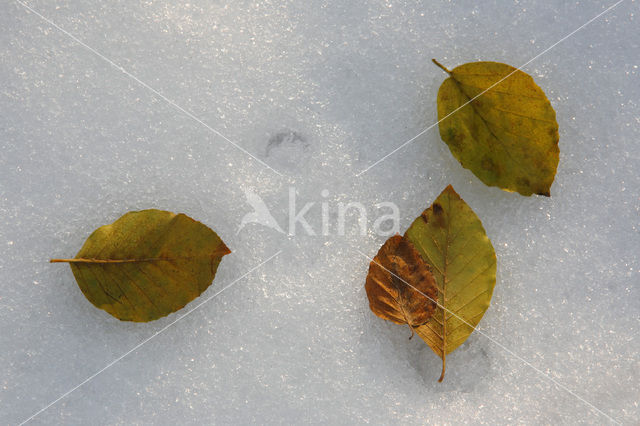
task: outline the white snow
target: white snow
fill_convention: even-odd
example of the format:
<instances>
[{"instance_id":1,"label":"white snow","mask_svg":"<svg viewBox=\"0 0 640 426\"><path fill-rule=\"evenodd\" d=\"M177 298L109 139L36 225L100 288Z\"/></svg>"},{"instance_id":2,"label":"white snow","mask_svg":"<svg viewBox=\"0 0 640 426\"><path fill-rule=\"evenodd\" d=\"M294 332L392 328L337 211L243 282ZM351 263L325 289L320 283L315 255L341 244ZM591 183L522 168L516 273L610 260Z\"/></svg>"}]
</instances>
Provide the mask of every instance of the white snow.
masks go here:
<instances>
[{"instance_id":1,"label":"white snow","mask_svg":"<svg viewBox=\"0 0 640 426\"><path fill-rule=\"evenodd\" d=\"M451 67L474 60L493 60L520 66L604 10L614 1L487 1L483 2L207 1L28 1L29 6L70 34L66 34L14 0L2 1L0 23L0 424L19 424L278 251L283 252L36 416L33 424L422 424L426 423L509 424L606 424L611 419L631 425L640 421L639 262L640 244L640 41L637 0L626 0L525 67L554 104L560 127L561 159L551 198L521 196L486 187L453 159L434 127L359 177L355 175L435 122L435 93L446 75L431 63L432 57ZM491 306L477 332L448 358L446 380L439 385L440 361L418 337L409 341L408 329L379 320L369 310L363 288L369 262L357 250L373 256L386 238L372 233L361 236L353 220L344 236L335 235L337 203L361 202L374 219L376 202L391 201L399 205L402 231L450 182L481 218L498 255L498 281ZM223 260L213 286L184 310L149 324L122 323L92 306L80 292L67 265L48 264L49 257L73 257L91 231L127 212L152 207L186 213L214 228L234 252ZM288 222L289 187L296 189L298 208L315 201L306 218L318 235L287 235L252 223L236 234L241 218L251 210L245 199L245 189L260 194L283 229ZM331 212L331 235L321 235L321 205L324 201ZM283 175L279 175L215 133L213 129Z\"/></svg>"}]
</instances>

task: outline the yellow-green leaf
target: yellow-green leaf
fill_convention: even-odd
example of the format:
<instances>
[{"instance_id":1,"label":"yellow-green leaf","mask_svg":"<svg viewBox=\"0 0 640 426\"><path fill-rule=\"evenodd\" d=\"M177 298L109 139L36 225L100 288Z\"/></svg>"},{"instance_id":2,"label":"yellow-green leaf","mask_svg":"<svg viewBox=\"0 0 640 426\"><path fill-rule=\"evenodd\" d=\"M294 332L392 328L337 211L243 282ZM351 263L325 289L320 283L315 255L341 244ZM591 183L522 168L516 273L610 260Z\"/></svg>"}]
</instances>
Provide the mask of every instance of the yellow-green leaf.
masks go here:
<instances>
[{"instance_id":1,"label":"yellow-green leaf","mask_svg":"<svg viewBox=\"0 0 640 426\"><path fill-rule=\"evenodd\" d=\"M197 297L211 284L222 257L231 252L213 230L185 215L151 209L127 213L110 225L103 226L94 231L74 259L52 259L51 262L69 262L79 287L90 302L119 319L127 321L146 322L160 318L178 310Z\"/></svg>"},{"instance_id":2,"label":"yellow-green leaf","mask_svg":"<svg viewBox=\"0 0 640 426\"><path fill-rule=\"evenodd\" d=\"M442 372L439 381L444 378L447 355L453 351L465 341L475 328L489 306L496 280L496 258L493 246L487 236L480 220L470 207L464 202L451 186L448 186L427 210L416 219L405 233L405 237L409 239L431 269L437 285L437 304L435 312L426 324L414 329L417 334L423 339L442 360Z\"/></svg>"},{"instance_id":3,"label":"yellow-green leaf","mask_svg":"<svg viewBox=\"0 0 640 426\"><path fill-rule=\"evenodd\" d=\"M509 65L493 62L477 62L461 65L450 71L434 60L434 62L450 75L441 85L437 96L440 137L446 142L455 158L488 186L497 186L508 191L515 191L527 196L534 194L549 196L559 160L558 129L555 112L545 94L529 75Z\"/></svg>"}]
</instances>

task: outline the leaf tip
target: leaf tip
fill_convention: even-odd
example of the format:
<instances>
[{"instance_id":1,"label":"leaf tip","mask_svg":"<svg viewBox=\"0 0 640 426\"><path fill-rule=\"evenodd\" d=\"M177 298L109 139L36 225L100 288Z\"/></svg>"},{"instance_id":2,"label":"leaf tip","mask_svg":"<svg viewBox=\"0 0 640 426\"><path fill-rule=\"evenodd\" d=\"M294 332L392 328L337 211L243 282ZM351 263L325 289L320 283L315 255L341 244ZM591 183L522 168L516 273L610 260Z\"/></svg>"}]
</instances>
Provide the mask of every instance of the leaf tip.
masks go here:
<instances>
[{"instance_id":1,"label":"leaf tip","mask_svg":"<svg viewBox=\"0 0 640 426\"><path fill-rule=\"evenodd\" d=\"M220 246L215 249L211 254L212 258L216 257L220 257L221 258L227 255L232 253L232 250L228 248L224 242L220 241Z\"/></svg>"},{"instance_id":2,"label":"leaf tip","mask_svg":"<svg viewBox=\"0 0 640 426\"><path fill-rule=\"evenodd\" d=\"M455 190L451 184L449 184L442 192L442 194L446 194L453 195L459 198L459 195Z\"/></svg>"}]
</instances>

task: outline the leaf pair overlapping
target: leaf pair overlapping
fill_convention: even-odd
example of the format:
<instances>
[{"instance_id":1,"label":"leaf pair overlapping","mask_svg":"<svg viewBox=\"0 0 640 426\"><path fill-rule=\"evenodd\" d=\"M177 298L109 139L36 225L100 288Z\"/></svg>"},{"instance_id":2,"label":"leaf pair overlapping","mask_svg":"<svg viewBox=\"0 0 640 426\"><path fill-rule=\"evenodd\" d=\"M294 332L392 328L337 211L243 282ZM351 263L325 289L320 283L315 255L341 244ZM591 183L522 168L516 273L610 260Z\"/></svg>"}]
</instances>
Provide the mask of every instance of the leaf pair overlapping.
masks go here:
<instances>
[{"instance_id":1,"label":"leaf pair overlapping","mask_svg":"<svg viewBox=\"0 0 640 426\"><path fill-rule=\"evenodd\" d=\"M401 324L407 323L431 348L442 360L441 382L444 377L447 355L461 345L473 331L489 306L496 280L496 258L494 249L478 217L449 185L433 203L410 226L403 237L394 235L383 247L370 265L366 288L372 311L380 317ZM398 239L420 255L418 259L405 255L404 259L413 259L411 265L402 269L394 268L393 263L384 260L395 256L389 254L390 248L399 246ZM430 278L400 272L417 268L423 268L422 263L428 266ZM414 297L409 304L403 296L403 292ZM383 268L387 273L380 273ZM413 321L414 316L420 320Z\"/></svg>"}]
</instances>

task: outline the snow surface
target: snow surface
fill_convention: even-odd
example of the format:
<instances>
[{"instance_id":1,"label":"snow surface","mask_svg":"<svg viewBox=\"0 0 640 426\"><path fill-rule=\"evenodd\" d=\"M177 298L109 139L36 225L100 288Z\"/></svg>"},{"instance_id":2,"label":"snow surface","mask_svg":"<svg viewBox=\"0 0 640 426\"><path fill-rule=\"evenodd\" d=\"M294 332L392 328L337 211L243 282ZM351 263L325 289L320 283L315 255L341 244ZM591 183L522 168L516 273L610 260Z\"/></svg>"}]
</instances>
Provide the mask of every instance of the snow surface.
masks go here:
<instances>
[{"instance_id":1,"label":"snow surface","mask_svg":"<svg viewBox=\"0 0 640 426\"><path fill-rule=\"evenodd\" d=\"M0 23L0 424L16 424L25 420L274 254L283 252L32 419L33 424L399 424L450 423L605 424L612 421L584 401L624 424L640 423L640 289L640 106L640 41L638 1L627 0L525 67L547 94L559 116L561 158L551 198L521 196L486 187L456 162L433 128L362 176L355 175L436 121L435 96L445 74L430 62L433 57L450 66L481 59L522 65L614 3L594 1L366 2L326 1L166 1L30 0L27 4L88 46L83 46L14 0L1 0ZM450 182L481 218L498 255L498 280L492 304L479 328L494 341L477 332L449 357L446 381L439 385L440 361L420 339L408 340L408 330L376 318L369 310L363 286L369 263L357 250L373 256L386 238L370 231L362 237L352 221L345 235L286 235L253 223L237 233L241 218L251 210L245 199L245 189L261 195L282 227L287 226L289 187L296 188L298 203L317 202L306 217L319 234L321 201L329 206L334 227L337 202L361 201L374 218L376 202L392 201L399 205L402 231ZM213 286L184 310L149 324L122 323L94 307L82 296L67 265L48 264L49 257L73 257L91 231L127 212L151 207L186 213L214 228L234 252L223 260ZM214 129L279 172L280 176L210 130ZM124 68L125 74L97 54Z\"/></svg>"}]
</instances>

